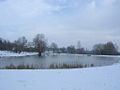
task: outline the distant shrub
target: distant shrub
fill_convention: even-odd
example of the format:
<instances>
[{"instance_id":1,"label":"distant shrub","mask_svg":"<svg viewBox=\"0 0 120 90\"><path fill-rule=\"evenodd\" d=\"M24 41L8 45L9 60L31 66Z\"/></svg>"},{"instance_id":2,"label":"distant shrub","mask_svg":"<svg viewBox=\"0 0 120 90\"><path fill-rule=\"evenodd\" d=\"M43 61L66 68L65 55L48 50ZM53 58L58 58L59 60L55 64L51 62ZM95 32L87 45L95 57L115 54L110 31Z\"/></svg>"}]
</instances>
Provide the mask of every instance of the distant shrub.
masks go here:
<instances>
[{"instance_id":1,"label":"distant shrub","mask_svg":"<svg viewBox=\"0 0 120 90\"><path fill-rule=\"evenodd\" d=\"M94 64L91 64L91 67L94 67Z\"/></svg>"},{"instance_id":2,"label":"distant shrub","mask_svg":"<svg viewBox=\"0 0 120 90\"><path fill-rule=\"evenodd\" d=\"M6 66L6 69L15 69L16 67L15 66L11 64L10 66Z\"/></svg>"}]
</instances>

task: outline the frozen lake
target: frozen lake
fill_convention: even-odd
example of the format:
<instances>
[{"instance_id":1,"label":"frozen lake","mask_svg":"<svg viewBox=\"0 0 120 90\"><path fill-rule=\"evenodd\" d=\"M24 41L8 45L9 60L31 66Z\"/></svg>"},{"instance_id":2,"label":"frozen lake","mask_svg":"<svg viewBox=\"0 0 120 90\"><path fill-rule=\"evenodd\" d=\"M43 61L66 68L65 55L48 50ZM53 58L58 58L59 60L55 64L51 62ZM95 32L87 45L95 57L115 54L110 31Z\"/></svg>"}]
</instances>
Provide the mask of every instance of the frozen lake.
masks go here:
<instances>
[{"instance_id":1,"label":"frozen lake","mask_svg":"<svg viewBox=\"0 0 120 90\"><path fill-rule=\"evenodd\" d=\"M46 56L41 57L35 56L19 57L14 57L0 58L0 68L6 68L4 67L12 65L16 66L23 65L28 65L32 66L36 69L45 69L49 68L51 64L59 65L63 64L74 65L78 64L85 65L89 65L93 64L95 66L104 66L111 65L115 63L118 63L120 59L120 57L116 56L115 58L115 56L113 57L109 56L111 57L107 56L95 56L79 55L72 55L68 54L64 55L62 53L62 55Z\"/></svg>"}]
</instances>

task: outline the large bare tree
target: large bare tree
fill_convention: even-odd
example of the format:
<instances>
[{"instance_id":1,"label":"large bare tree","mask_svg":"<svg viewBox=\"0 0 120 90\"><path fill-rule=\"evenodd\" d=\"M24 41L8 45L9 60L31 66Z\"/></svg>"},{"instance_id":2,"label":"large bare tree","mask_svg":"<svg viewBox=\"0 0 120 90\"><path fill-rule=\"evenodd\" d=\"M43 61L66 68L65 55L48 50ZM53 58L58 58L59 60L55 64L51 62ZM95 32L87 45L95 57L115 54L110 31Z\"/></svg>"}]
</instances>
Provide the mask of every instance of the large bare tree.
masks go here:
<instances>
[{"instance_id":1,"label":"large bare tree","mask_svg":"<svg viewBox=\"0 0 120 90\"><path fill-rule=\"evenodd\" d=\"M114 55L118 54L118 49L116 45L117 44L115 44L111 42L108 42L104 44L98 44L94 45L93 50L94 55L95 54L104 55Z\"/></svg>"},{"instance_id":2,"label":"large bare tree","mask_svg":"<svg viewBox=\"0 0 120 90\"><path fill-rule=\"evenodd\" d=\"M38 55L41 56L41 54L45 51L47 44L44 34L37 34L33 40L33 43L34 41L36 51L40 54Z\"/></svg>"}]
</instances>

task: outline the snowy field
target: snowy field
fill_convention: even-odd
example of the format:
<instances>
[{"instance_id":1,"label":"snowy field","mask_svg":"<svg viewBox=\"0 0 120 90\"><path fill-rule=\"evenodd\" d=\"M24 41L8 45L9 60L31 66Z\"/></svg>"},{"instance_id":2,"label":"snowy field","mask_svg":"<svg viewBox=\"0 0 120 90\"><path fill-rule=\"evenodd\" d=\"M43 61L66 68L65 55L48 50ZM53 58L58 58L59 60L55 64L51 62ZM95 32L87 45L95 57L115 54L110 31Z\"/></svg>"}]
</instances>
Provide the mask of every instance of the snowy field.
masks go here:
<instances>
[{"instance_id":1,"label":"snowy field","mask_svg":"<svg viewBox=\"0 0 120 90\"><path fill-rule=\"evenodd\" d=\"M0 90L120 90L120 64L114 64L116 65L101 67L94 68L76 69L67 69L63 70L59 69L55 70L0 70Z\"/></svg>"},{"instance_id":2,"label":"snowy field","mask_svg":"<svg viewBox=\"0 0 120 90\"><path fill-rule=\"evenodd\" d=\"M17 57L26 56L37 55L39 53L37 53L33 52L35 53L29 52L25 52L17 53L9 51L0 51L0 57Z\"/></svg>"}]
</instances>

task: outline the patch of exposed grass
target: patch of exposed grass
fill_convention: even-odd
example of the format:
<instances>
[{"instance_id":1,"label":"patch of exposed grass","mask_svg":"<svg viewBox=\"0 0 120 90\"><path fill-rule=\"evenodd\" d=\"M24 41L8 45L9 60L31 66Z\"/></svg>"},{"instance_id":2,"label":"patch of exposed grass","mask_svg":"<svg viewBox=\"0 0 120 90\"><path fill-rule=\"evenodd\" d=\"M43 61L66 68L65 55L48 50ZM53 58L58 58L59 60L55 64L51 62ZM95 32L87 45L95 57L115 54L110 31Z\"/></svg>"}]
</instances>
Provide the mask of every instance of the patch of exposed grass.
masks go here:
<instances>
[{"instance_id":1,"label":"patch of exposed grass","mask_svg":"<svg viewBox=\"0 0 120 90\"><path fill-rule=\"evenodd\" d=\"M11 64L10 66L6 66L5 69L36 69L32 66L34 65L21 65L15 66Z\"/></svg>"},{"instance_id":2,"label":"patch of exposed grass","mask_svg":"<svg viewBox=\"0 0 120 90\"><path fill-rule=\"evenodd\" d=\"M51 64L49 67L49 69L64 69L77 68L81 68L94 67L94 64L84 64L86 65L80 64Z\"/></svg>"}]
</instances>

